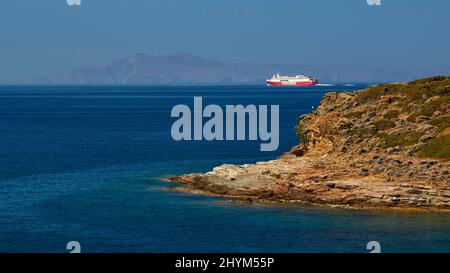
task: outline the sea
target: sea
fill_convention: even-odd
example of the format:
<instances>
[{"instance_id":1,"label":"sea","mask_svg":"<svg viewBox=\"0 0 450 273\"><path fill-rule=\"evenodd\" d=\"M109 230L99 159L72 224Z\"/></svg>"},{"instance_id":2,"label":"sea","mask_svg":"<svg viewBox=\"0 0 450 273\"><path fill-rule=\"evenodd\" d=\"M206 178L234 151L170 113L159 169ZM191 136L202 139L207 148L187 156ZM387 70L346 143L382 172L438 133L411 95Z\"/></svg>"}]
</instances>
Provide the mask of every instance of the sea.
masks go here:
<instances>
[{"instance_id":1,"label":"sea","mask_svg":"<svg viewBox=\"0 0 450 273\"><path fill-rule=\"evenodd\" d=\"M0 252L47 252L66 253L68 242L75 241L79 243L81 252L166 252L244 252L293 253L302 252L369 252L366 245L371 241L379 242L382 252L450 252L450 215L446 213L356 210L289 204L245 204L226 199L170 190L179 185L163 181L165 177L186 173L210 171L214 166L226 163L252 163L275 158L300 142L295 130L298 117L316 108L325 92L339 92L363 89L365 85L331 85L310 87L274 88L260 86L0 86ZM171 136L171 127L175 119L171 117L171 109L178 104L193 105L193 96L202 96L203 104L232 105L280 105L280 147L274 152L260 152L260 141L174 141Z\"/></svg>"}]
</instances>

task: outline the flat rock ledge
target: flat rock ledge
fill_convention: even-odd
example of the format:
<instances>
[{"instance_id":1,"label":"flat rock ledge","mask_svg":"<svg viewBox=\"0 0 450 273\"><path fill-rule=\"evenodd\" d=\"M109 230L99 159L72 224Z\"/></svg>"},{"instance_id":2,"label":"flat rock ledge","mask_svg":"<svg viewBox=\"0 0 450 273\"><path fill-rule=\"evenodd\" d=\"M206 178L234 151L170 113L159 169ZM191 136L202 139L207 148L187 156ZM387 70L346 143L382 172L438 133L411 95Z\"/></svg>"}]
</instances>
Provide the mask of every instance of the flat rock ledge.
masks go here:
<instances>
[{"instance_id":1,"label":"flat rock ledge","mask_svg":"<svg viewBox=\"0 0 450 273\"><path fill-rule=\"evenodd\" d=\"M374 175L369 172L370 162L375 166L380 157L375 155L368 162L359 162L368 168L355 168L355 164L348 164L348 160L334 160L330 158L301 157L290 154L286 154L275 160L253 164L237 165L226 164L217 167L209 172L174 176L166 180L184 185L177 190L196 192L217 196L238 198L244 202L272 201L320 205L349 208L376 209L393 209L443 211L450 212L450 177L442 176L437 179L412 178L405 176ZM441 166L425 161L409 162L405 165L411 172L420 173L423 166L429 172L431 167L447 169L447 165ZM398 165L399 160L397 158L394 164Z\"/></svg>"}]
</instances>

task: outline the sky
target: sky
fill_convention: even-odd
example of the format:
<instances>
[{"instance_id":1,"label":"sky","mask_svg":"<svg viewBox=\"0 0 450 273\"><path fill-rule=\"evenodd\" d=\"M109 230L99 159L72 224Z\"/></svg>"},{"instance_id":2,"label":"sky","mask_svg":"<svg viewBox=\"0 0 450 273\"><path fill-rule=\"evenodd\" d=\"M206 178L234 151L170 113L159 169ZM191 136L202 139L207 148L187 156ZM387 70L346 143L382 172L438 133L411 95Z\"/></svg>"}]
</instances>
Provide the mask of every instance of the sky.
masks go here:
<instances>
[{"instance_id":1,"label":"sky","mask_svg":"<svg viewBox=\"0 0 450 273\"><path fill-rule=\"evenodd\" d=\"M417 68L427 66L450 66L450 0L381 0L381 6L369 6L366 0L81 0L82 6L68 6L65 0L2 0L0 4L0 82L24 80L79 67L105 64L134 53L163 54L181 52L228 61L244 61L266 63L335 64L347 64L401 68Z\"/></svg>"}]
</instances>

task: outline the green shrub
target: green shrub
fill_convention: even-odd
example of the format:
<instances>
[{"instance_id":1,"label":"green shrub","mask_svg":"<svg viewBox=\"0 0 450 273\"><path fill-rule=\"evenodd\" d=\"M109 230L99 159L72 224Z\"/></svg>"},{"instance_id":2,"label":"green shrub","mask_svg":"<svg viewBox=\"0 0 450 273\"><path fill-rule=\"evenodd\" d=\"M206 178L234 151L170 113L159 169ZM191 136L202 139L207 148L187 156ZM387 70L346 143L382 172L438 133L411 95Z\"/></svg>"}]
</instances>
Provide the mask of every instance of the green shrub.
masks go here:
<instances>
[{"instance_id":1,"label":"green shrub","mask_svg":"<svg viewBox=\"0 0 450 273\"><path fill-rule=\"evenodd\" d=\"M363 113L364 112L358 111L354 111L356 112L352 112L344 115L344 117L350 119L357 118L361 118L361 117Z\"/></svg>"},{"instance_id":2,"label":"green shrub","mask_svg":"<svg viewBox=\"0 0 450 273\"><path fill-rule=\"evenodd\" d=\"M442 97L435 99L432 100L427 103L423 104L423 106L421 110L412 114L406 119L410 122L415 122L415 118L418 116L425 116L432 117L434 113L435 112L441 110L441 109L444 104L449 102L449 98L448 96L446 97Z\"/></svg>"},{"instance_id":3,"label":"green shrub","mask_svg":"<svg viewBox=\"0 0 450 273\"><path fill-rule=\"evenodd\" d=\"M410 122L415 123L416 116L417 118L420 114L417 112L415 113L414 113L408 116L407 121Z\"/></svg>"},{"instance_id":4,"label":"green shrub","mask_svg":"<svg viewBox=\"0 0 450 273\"><path fill-rule=\"evenodd\" d=\"M398 110L392 110L388 111L388 112L384 114L384 118L389 119L393 119L398 118L399 114L400 116L400 111Z\"/></svg>"},{"instance_id":5,"label":"green shrub","mask_svg":"<svg viewBox=\"0 0 450 273\"><path fill-rule=\"evenodd\" d=\"M358 103L363 104L376 100L383 95L399 95L406 96L408 102L422 103L424 102L423 95L430 97L448 95L450 92L450 77L442 76L432 77L418 80L407 83L398 83L377 85L368 88L358 93L356 100Z\"/></svg>"},{"instance_id":6,"label":"green shrub","mask_svg":"<svg viewBox=\"0 0 450 273\"><path fill-rule=\"evenodd\" d=\"M408 97L409 102L414 102L420 104L424 102L423 95L426 95L427 97L448 95L450 92L450 77L440 76L435 77L427 78L414 81L410 82L401 89L399 93Z\"/></svg>"},{"instance_id":7,"label":"green shrub","mask_svg":"<svg viewBox=\"0 0 450 273\"><path fill-rule=\"evenodd\" d=\"M419 155L419 156L426 157L437 158L446 160L450 160L450 135L446 135L440 136L435 138L430 141L420 150Z\"/></svg>"},{"instance_id":8,"label":"green shrub","mask_svg":"<svg viewBox=\"0 0 450 273\"><path fill-rule=\"evenodd\" d=\"M389 134L390 135L384 134L380 135L380 137L384 139L385 144L384 147L407 146L415 145L423 134L415 131L405 131L405 132Z\"/></svg>"},{"instance_id":9,"label":"green shrub","mask_svg":"<svg viewBox=\"0 0 450 273\"><path fill-rule=\"evenodd\" d=\"M419 85L428 84L432 82L435 82L446 81L450 78L446 76L438 75L439 76L435 76L422 79L412 81L407 84L410 85Z\"/></svg>"},{"instance_id":10,"label":"green shrub","mask_svg":"<svg viewBox=\"0 0 450 273\"><path fill-rule=\"evenodd\" d=\"M437 89L433 90L433 94L436 95L449 95L450 93L450 86L445 86L447 87L438 87Z\"/></svg>"},{"instance_id":11,"label":"green shrub","mask_svg":"<svg viewBox=\"0 0 450 273\"><path fill-rule=\"evenodd\" d=\"M365 90L360 92L357 97L356 101L361 104L365 104L365 103L377 100L380 96L385 95L398 93L398 92L404 84L381 84L383 85L378 85L370 87Z\"/></svg>"},{"instance_id":12,"label":"green shrub","mask_svg":"<svg viewBox=\"0 0 450 273\"><path fill-rule=\"evenodd\" d=\"M424 94L430 95L429 89L420 87L409 87L402 93L407 96L409 101L411 102L420 103L418 104L422 103Z\"/></svg>"},{"instance_id":13,"label":"green shrub","mask_svg":"<svg viewBox=\"0 0 450 273\"><path fill-rule=\"evenodd\" d=\"M375 89L369 89L367 90L362 92L357 96L356 100L359 104L363 104L376 100L379 94L379 91Z\"/></svg>"},{"instance_id":14,"label":"green shrub","mask_svg":"<svg viewBox=\"0 0 450 273\"><path fill-rule=\"evenodd\" d=\"M360 138L369 138L373 136L374 134L373 130L369 128L364 128L362 129L354 130L354 134Z\"/></svg>"},{"instance_id":15,"label":"green shrub","mask_svg":"<svg viewBox=\"0 0 450 273\"><path fill-rule=\"evenodd\" d=\"M300 138L300 142L304 144L306 147L309 143L309 139L306 128L303 125L304 122L308 122L309 119L307 115L302 115L304 116L301 116L297 119L298 123L298 125L294 128L296 129L296 133L299 137Z\"/></svg>"},{"instance_id":16,"label":"green shrub","mask_svg":"<svg viewBox=\"0 0 450 273\"><path fill-rule=\"evenodd\" d=\"M394 127L395 126L395 122L389 119L382 119L375 122L375 126L378 131L381 131L389 129Z\"/></svg>"},{"instance_id":17,"label":"green shrub","mask_svg":"<svg viewBox=\"0 0 450 273\"><path fill-rule=\"evenodd\" d=\"M437 127L437 132L441 132L448 127L450 127L450 117L448 116L444 116L446 117L437 118L430 121L430 124L436 127Z\"/></svg>"},{"instance_id":18,"label":"green shrub","mask_svg":"<svg viewBox=\"0 0 450 273\"><path fill-rule=\"evenodd\" d=\"M446 102L448 103L449 102L449 98L447 97L443 97L436 99L432 100L424 105L424 106L420 112L421 115L431 117L435 111L441 110L441 106Z\"/></svg>"}]
</instances>

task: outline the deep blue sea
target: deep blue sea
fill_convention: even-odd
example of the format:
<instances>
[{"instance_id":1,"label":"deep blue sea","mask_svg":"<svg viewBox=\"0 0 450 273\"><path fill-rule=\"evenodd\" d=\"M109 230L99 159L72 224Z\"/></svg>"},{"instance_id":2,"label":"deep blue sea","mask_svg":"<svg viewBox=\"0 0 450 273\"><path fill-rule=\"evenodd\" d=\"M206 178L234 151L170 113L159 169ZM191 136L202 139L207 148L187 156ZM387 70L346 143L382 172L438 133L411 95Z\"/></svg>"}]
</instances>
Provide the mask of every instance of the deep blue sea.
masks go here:
<instances>
[{"instance_id":1,"label":"deep blue sea","mask_svg":"<svg viewBox=\"0 0 450 273\"><path fill-rule=\"evenodd\" d=\"M0 252L68 252L65 245L70 241L80 241L82 252L367 252L366 245L368 241L379 241L383 252L450 252L450 215L437 213L415 213L347 210L295 205L240 204L223 199L168 191L166 187L175 185L160 181L161 177L184 173L207 171L221 163L249 163L274 158L299 142L294 129L297 117L317 106L324 92L359 89L365 87L337 85L306 88L273 89L261 86L147 87L126 86L76 87L54 87L8 86L0 87ZM260 152L260 142L226 141L211 142L203 141L177 142L171 139L170 129L175 119L170 117L172 107L180 103L193 106L193 96L203 96L203 104L251 104L280 105L280 148L274 152Z\"/></svg>"}]
</instances>

